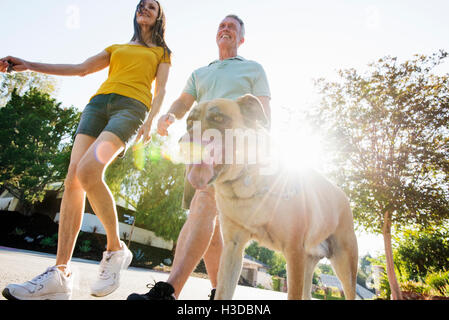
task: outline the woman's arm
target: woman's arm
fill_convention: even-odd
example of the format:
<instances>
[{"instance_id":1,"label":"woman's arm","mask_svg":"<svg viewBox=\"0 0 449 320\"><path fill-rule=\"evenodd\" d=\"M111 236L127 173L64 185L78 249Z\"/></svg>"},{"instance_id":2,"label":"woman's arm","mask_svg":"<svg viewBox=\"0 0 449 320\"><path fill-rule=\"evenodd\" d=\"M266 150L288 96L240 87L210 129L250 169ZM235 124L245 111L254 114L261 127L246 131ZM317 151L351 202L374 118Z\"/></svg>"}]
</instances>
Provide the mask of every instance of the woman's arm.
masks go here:
<instances>
[{"instance_id":1,"label":"woman's arm","mask_svg":"<svg viewBox=\"0 0 449 320\"><path fill-rule=\"evenodd\" d=\"M168 80L170 64L166 63L160 63L158 69L156 76L155 92L150 113L149 114L147 119L140 129L135 141L139 141L142 136L144 144L148 143L151 139L150 130L151 130L152 122L159 112L165 96L166 90L166 84Z\"/></svg>"},{"instance_id":2,"label":"woman's arm","mask_svg":"<svg viewBox=\"0 0 449 320\"><path fill-rule=\"evenodd\" d=\"M9 62L13 64L13 70L18 72L31 71L53 75L66 76L82 76L99 71L109 66L110 60L110 53L103 51L99 54L94 56L79 64L51 64L31 62L18 58L10 56L0 59L1 63L1 67L0 71L4 72L6 71L5 67Z\"/></svg>"},{"instance_id":3,"label":"woman's arm","mask_svg":"<svg viewBox=\"0 0 449 320\"><path fill-rule=\"evenodd\" d=\"M170 64L166 63L161 63L159 66L156 77L155 93L152 104L152 108L149 115L149 119L153 120L159 112L165 96L166 90L166 84L168 80Z\"/></svg>"}]
</instances>

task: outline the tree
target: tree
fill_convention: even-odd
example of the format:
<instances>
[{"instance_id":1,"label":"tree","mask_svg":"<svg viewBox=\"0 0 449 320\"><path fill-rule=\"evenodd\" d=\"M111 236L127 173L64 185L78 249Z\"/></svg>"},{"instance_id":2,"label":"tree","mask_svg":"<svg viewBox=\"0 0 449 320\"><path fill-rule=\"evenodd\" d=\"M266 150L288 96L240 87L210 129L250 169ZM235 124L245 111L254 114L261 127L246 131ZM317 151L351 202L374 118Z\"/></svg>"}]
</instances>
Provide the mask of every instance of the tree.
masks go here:
<instances>
[{"instance_id":1,"label":"tree","mask_svg":"<svg viewBox=\"0 0 449 320\"><path fill-rule=\"evenodd\" d=\"M396 244L395 253L398 259L398 269L403 270L407 273L407 280L417 281L425 278L430 273L434 271L449 270L449 230L442 228L434 228L430 227L423 231L421 228L406 230L396 237Z\"/></svg>"},{"instance_id":2,"label":"tree","mask_svg":"<svg viewBox=\"0 0 449 320\"><path fill-rule=\"evenodd\" d=\"M369 65L369 69L362 75L354 69L339 71L340 81L329 82L324 79L317 80L316 85L322 98L319 105L308 116L322 131L327 143L326 148L331 156L329 170L336 181L350 196L356 221L367 230L383 234L385 248L387 272L391 287L393 299L400 299L401 295L395 274L391 242L391 226L399 228L404 225L417 224L424 226L434 223L440 223L449 217L449 133L447 127L449 116L449 75L437 76L431 72L447 57L447 52L441 51L430 56L415 56L413 60L400 63L394 57L386 57Z\"/></svg>"},{"instance_id":3,"label":"tree","mask_svg":"<svg viewBox=\"0 0 449 320\"><path fill-rule=\"evenodd\" d=\"M32 88L37 88L40 92L50 94L50 95L55 93L57 85L57 81L52 77L48 75L32 72L25 72L15 73L15 72L10 74L6 73L1 73L0 90L0 108L5 106L8 100L11 96L14 89L16 90L16 94L22 96L28 91Z\"/></svg>"},{"instance_id":4,"label":"tree","mask_svg":"<svg viewBox=\"0 0 449 320\"><path fill-rule=\"evenodd\" d=\"M185 166L181 164L176 164L164 157L163 148L163 141L158 135L153 135L151 144L145 148L137 144L121 159L117 159L108 169L106 173L106 181L115 197L120 197L132 205L136 211L136 226L142 226L167 240L172 240L176 242L180 231L186 220L186 211L181 207L184 185L184 178Z\"/></svg>"},{"instance_id":5,"label":"tree","mask_svg":"<svg viewBox=\"0 0 449 320\"><path fill-rule=\"evenodd\" d=\"M360 259L360 270L366 274L372 273L371 272L371 264L372 266L371 260L372 258L370 254L368 253L361 258Z\"/></svg>"},{"instance_id":6,"label":"tree","mask_svg":"<svg viewBox=\"0 0 449 320\"><path fill-rule=\"evenodd\" d=\"M285 277L286 275L286 261L282 254L261 246L255 241L252 241L249 246L245 249L245 253L270 267L269 274L274 276Z\"/></svg>"},{"instance_id":7,"label":"tree","mask_svg":"<svg viewBox=\"0 0 449 320\"><path fill-rule=\"evenodd\" d=\"M24 204L25 211L29 211L33 203L43 200L45 185L63 180L67 172L70 156L71 138L75 132L80 114L73 108L64 108L47 94L32 88L21 96L14 89L6 106L0 109L0 157L0 186L6 189Z\"/></svg>"}]
</instances>

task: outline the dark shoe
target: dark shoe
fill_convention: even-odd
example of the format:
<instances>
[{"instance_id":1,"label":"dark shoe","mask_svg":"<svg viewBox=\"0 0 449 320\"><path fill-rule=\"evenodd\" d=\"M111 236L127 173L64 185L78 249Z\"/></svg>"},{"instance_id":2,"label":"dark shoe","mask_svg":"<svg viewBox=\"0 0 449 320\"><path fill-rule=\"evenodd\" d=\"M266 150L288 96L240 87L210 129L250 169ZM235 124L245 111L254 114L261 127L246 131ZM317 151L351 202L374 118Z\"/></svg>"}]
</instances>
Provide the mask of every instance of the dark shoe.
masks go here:
<instances>
[{"instance_id":1,"label":"dark shoe","mask_svg":"<svg viewBox=\"0 0 449 320\"><path fill-rule=\"evenodd\" d=\"M211 294L209 296L210 299L208 300L212 300L210 301L214 300L216 292L216 289L215 288L211 290Z\"/></svg>"},{"instance_id":2,"label":"dark shoe","mask_svg":"<svg viewBox=\"0 0 449 320\"><path fill-rule=\"evenodd\" d=\"M174 293L174 289L169 283L163 282L158 282L153 285L146 285L150 289L149 293L141 294L134 293L128 296L127 300L176 300Z\"/></svg>"}]
</instances>

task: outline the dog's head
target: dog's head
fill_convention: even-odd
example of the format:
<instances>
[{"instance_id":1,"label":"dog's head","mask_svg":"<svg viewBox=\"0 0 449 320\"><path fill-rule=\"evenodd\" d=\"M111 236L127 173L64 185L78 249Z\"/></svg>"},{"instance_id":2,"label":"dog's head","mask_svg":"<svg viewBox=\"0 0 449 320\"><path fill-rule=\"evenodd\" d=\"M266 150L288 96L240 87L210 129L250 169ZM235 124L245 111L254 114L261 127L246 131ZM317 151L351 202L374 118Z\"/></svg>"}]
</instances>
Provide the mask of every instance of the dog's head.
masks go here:
<instances>
[{"instance_id":1,"label":"dog's head","mask_svg":"<svg viewBox=\"0 0 449 320\"><path fill-rule=\"evenodd\" d=\"M187 132L180 140L182 153L189 155L187 180L197 189L203 189L216 181L232 180L240 173L246 162L246 156L239 162L236 153L241 152L235 142L239 139L238 135L248 133L252 134L268 125L268 120L261 103L255 96L245 95L236 100L218 99L199 104L192 110L187 119Z\"/></svg>"}]
</instances>

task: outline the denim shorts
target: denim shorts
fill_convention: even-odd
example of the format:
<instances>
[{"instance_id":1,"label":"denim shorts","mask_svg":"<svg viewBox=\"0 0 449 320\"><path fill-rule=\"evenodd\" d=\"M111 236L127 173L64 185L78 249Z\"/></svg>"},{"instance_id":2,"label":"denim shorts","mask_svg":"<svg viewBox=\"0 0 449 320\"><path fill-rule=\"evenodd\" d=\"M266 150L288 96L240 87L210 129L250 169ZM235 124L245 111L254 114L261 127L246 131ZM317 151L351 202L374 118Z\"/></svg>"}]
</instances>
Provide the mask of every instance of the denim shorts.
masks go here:
<instances>
[{"instance_id":1,"label":"denim shorts","mask_svg":"<svg viewBox=\"0 0 449 320\"><path fill-rule=\"evenodd\" d=\"M80 134L85 134L97 138L102 132L107 131L112 133L119 137L125 145L125 152L137 132L145 120L148 110L145 104L137 100L117 94L103 94L93 97L82 113L79 125L75 135ZM123 151L122 156L125 155Z\"/></svg>"}]
</instances>

